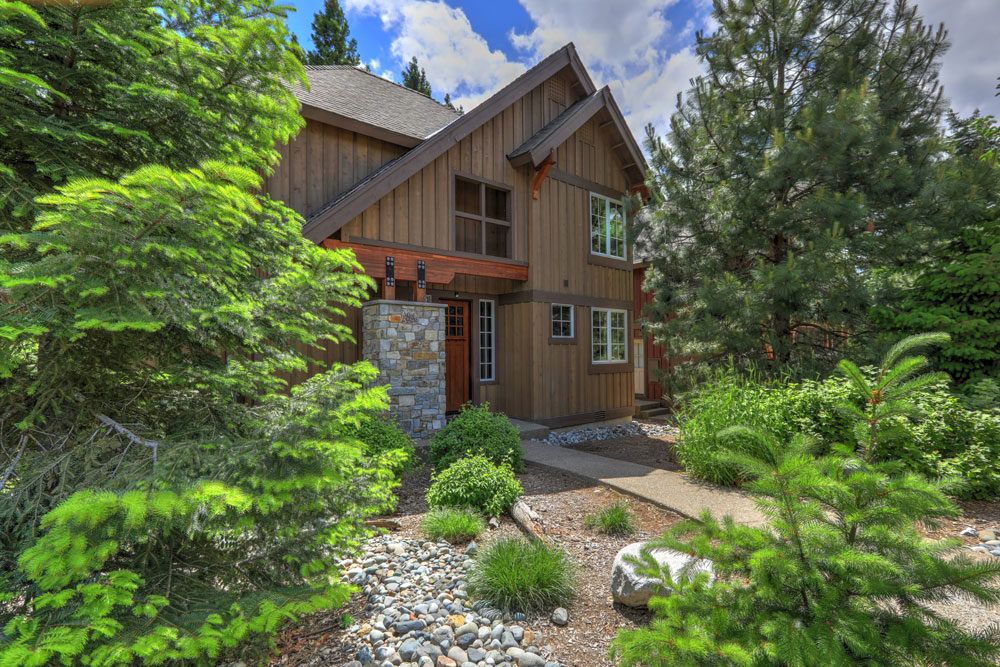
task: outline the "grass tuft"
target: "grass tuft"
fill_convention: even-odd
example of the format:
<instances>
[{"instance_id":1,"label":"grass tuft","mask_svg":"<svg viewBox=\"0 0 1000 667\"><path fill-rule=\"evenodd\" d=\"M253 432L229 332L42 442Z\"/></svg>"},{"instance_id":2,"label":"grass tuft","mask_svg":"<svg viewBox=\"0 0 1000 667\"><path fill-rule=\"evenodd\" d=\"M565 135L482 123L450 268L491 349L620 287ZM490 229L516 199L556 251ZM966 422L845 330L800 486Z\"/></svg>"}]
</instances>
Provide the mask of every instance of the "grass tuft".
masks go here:
<instances>
[{"instance_id":1,"label":"grass tuft","mask_svg":"<svg viewBox=\"0 0 1000 667\"><path fill-rule=\"evenodd\" d=\"M631 512L626 503L620 500L605 507L601 511L585 516L584 525L588 528L594 529L611 536L627 536L635 532L635 525Z\"/></svg>"},{"instance_id":2,"label":"grass tuft","mask_svg":"<svg viewBox=\"0 0 1000 667\"><path fill-rule=\"evenodd\" d=\"M567 552L560 548L513 537L500 537L488 544L476 557L468 576L468 590L472 596L504 611L546 611L556 607L566 605L573 598L576 582L576 567Z\"/></svg>"},{"instance_id":3,"label":"grass tuft","mask_svg":"<svg viewBox=\"0 0 1000 667\"><path fill-rule=\"evenodd\" d=\"M430 539L435 541L441 539L453 544L474 540L485 528L485 524L481 516L471 509L449 507L432 509L425 515L421 527L424 534Z\"/></svg>"}]
</instances>

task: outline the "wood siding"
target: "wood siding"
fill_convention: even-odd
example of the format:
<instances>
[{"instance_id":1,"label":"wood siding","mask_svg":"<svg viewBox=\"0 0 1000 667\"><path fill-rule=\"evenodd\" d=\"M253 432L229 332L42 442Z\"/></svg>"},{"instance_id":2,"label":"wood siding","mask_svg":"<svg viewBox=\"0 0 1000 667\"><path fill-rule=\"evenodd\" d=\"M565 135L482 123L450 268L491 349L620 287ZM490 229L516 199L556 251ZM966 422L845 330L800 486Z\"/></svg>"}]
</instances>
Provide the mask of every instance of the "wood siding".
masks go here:
<instances>
[{"instance_id":1,"label":"wood siding","mask_svg":"<svg viewBox=\"0 0 1000 667\"><path fill-rule=\"evenodd\" d=\"M380 167L406 152L405 148L354 132L331 126L308 118L300 133L288 143L278 147L281 158L273 174L265 180L265 189L273 199L280 200L304 217L315 211Z\"/></svg>"}]
</instances>

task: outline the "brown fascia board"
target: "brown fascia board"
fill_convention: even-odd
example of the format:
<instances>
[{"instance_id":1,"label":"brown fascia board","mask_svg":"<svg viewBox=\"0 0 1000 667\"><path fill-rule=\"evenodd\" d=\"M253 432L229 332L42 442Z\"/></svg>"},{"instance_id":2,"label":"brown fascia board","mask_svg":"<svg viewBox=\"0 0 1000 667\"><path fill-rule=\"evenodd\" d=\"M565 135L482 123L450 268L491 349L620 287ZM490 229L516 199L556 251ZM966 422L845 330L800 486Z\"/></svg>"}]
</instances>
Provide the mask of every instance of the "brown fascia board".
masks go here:
<instances>
[{"instance_id":1,"label":"brown fascia board","mask_svg":"<svg viewBox=\"0 0 1000 667\"><path fill-rule=\"evenodd\" d=\"M606 87L606 104L612 120L626 146L639 173L639 182L643 181L648 166L644 156L639 146L631 132L618 105L610 91Z\"/></svg>"},{"instance_id":2,"label":"brown fascia board","mask_svg":"<svg viewBox=\"0 0 1000 667\"><path fill-rule=\"evenodd\" d=\"M520 153L516 149L508 158L514 168L529 164L536 167L556 148L568 139L586 122L605 106L605 88L598 94L593 95L570 113L559 121L559 125L553 129L544 139L531 149ZM539 132L546 132L548 128L544 128Z\"/></svg>"},{"instance_id":3,"label":"brown fascia board","mask_svg":"<svg viewBox=\"0 0 1000 667\"><path fill-rule=\"evenodd\" d=\"M581 80L588 95L596 91L580 60L573 44L569 43L533 67L481 104L432 135L393 163L377 178L353 192L326 205L310 215L303 228L303 235L317 243L328 238L344 225L401 184L414 174L522 96L566 66L570 66Z\"/></svg>"},{"instance_id":4,"label":"brown fascia board","mask_svg":"<svg viewBox=\"0 0 1000 667\"><path fill-rule=\"evenodd\" d=\"M403 134L339 114L310 104L302 103L300 111L303 117L371 137L407 148L412 148L418 145L424 139Z\"/></svg>"}]
</instances>

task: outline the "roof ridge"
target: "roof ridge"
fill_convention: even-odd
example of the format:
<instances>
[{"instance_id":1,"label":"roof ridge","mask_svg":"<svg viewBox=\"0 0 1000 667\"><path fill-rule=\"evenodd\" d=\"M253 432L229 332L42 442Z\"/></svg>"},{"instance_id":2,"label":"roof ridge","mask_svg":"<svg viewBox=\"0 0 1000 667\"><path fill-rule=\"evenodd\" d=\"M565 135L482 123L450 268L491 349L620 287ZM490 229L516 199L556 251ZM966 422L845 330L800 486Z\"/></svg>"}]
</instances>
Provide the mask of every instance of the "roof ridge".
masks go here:
<instances>
[{"instance_id":1,"label":"roof ridge","mask_svg":"<svg viewBox=\"0 0 1000 667\"><path fill-rule=\"evenodd\" d=\"M380 81L385 82L406 90L430 100L442 107L459 115L458 112L430 96L392 80L381 76L370 71L358 65L304 65L307 70L312 69L316 70L329 69L341 69L345 70L352 69L372 77Z\"/></svg>"}]
</instances>

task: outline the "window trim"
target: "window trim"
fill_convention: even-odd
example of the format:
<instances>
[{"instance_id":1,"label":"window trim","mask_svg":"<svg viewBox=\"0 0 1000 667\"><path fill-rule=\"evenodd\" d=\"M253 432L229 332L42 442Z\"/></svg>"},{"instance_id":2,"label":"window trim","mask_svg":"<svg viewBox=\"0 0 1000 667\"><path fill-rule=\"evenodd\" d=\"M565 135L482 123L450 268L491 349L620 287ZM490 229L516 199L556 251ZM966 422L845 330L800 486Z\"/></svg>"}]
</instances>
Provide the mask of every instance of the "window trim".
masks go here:
<instances>
[{"instance_id":1,"label":"window trim","mask_svg":"<svg viewBox=\"0 0 1000 667\"><path fill-rule=\"evenodd\" d=\"M480 384L496 383L497 352L496 329L497 304L495 299L477 299L478 306L477 319L477 332L478 336L476 348L477 354L477 365L476 376ZM490 328L488 332L490 345L486 349L490 350L490 377L483 377L483 363L482 356L483 348L482 341L484 332L483 327L483 307L486 303L490 304L489 308L490 312L489 319Z\"/></svg>"},{"instance_id":2,"label":"window trim","mask_svg":"<svg viewBox=\"0 0 1000 667\"><path fill-rule=\"evenodd\" d=\"M450 214L450 246L453 251L498 260L508 260L513 259L514 246L515 221L513 186L508 184L488 179L462 170L452 169L449 186L450 190L449 210ZM474 253L458 250L456 242L457 217L478 221L480 225L480 252ZM459 211L456 204L457 192L456 182L460 179L479 186L479 201L480 215ZM486 224L493 224L507 227L509 231L507 235L507 256L502 256L486 254ZM490 217L486 215L485 187L487 187L506 192L509 220L503 220Z\"/></svg>"},{"instance_id":3,"label":"window trim","mask_svg":"<svg viewBox=\"0 0 1000 667\"><path fill-rule=\"evenodd\" d=\"M550 338L556 341L573 341L576 339L575 318L575 308L572 304L564 303L556 303L550 303L550 321L549 328ZM555 320L553 309L557 307L562 307L569 308L570 318L569 316L570 330L570 335L566 336L562 335L558 336L552 333L552 325ZM560 320L561 323L566 320Z\"/></svg>"},{"instance_id":4,"label":"window trim","mask_svg":"<svg viewBox=\"0 0 1000 667\"><path fill-rule=\"evenodd\" d=\"M612 308L592 307L590 310L590 346L591 350L590 355L590 363L594 365L601 366L630 364L629 346L629 325L628 310ZM594 359L594 317L597 312L602 312L608 314L606 326L608 355L608 359L604 360L598 360ZM624 359L611 359L612 336L611 313L621 313L624 317L623 331L625 335L623 348L624 354Z\"/></svg>"},{"instance_id":5,"label":"window trim","mask_svg":"<svg viewBox=\"0 0 1000 667\"><path fill-rule=\"evenodd\" d=\"M626 261L628 256L627 233L622 238L622 256L610 254L611 237L609 223L608 208L610 204L615 204L621 207L623 222L623 233L627 220L624 206L622 201L590 190L588 213L589 248L591 255L621 261ZM593 250L593 230L592 226L593 202L594 197L605 203L605 213L603 227L606 233L604 246L605 252L598 252Z\"/></svg>"}]
</instances>

